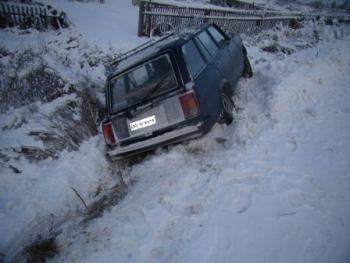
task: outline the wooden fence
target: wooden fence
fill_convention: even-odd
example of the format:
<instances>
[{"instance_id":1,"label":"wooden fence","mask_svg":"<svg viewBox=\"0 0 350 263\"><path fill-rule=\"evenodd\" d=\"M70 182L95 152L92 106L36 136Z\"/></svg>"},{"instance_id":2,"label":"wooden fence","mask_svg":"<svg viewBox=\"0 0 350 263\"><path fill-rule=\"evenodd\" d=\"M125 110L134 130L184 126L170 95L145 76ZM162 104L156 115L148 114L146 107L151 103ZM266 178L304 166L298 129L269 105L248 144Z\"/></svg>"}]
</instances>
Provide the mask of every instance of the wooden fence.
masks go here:
<instances>
[{"instance_id":1,"label":"wooden fence","mask_svg":"<svg viewBox=\"0 0 350 263\"><path fill-rule=\"evenodd\" d=\"M50 28L58 29L59 28L68 26L66 19L65 13L61 12L60 13L56 10L49 6L33 5L13 3L0 3L0 28L18 26L23 29L28 28L35 28L39 30Z\"/></svg>"},{"instance_id":2,"label":"wooden fence","mask_svg":"<svg viewBox=\"0 0 350 263\"><path fill-rule=\"evenodd\" d=\"M190 26L194 26L209 23L215 23L227 32L241 33L245 33L249 34L258 32L262 30L271 28L278 24L286 24L295 25L298 21L305 20L320 19L320 16L312 14L306 14L265 10L246 10L221 7L211 7L180 4L169 4L161 0L140 0L139 15L138 36L145 36L160 35L165 32L179 29ZM349 17L341 17L330 16L321 18L328 19L338 18L343 20L350 21Z\"/></svg>"},{"instance_id":3,"label":"wooden fence","mask_svg":"<svg viewBox=\"0 0 350 263\"><path fill-rule=\"evenodd\" d=\"M257 5L254 3L250 3L242 1L234 0L210 0L210 3L216 5L227 6L233 8L243 9L248 10L259 10L263 9L261 6Z\"/></svg>"}]
</instances>

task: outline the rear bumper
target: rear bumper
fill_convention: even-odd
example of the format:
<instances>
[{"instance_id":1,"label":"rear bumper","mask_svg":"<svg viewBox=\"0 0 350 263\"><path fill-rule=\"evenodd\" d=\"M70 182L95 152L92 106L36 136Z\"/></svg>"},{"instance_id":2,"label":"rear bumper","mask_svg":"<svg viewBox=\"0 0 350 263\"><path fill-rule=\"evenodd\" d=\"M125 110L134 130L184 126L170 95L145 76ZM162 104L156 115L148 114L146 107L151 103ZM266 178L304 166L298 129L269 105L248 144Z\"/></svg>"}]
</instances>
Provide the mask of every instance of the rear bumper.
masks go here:
<instances>
[{"instance_id":1,"label":"rear bumper","mask_svg":"<svg viewBox=\"0 0 350 263\"><path fill-rule=\"evenodd\" d=\"M187 126L183 128L174 130L155 137L151 138L125 146L114 149L107 152L107 156L113 160L117 160L122 158L143 152L165 145L183 141L184 140L199 137L203 134L200 129L200 124L195 126Z\"/></svg>"}]
</instances>

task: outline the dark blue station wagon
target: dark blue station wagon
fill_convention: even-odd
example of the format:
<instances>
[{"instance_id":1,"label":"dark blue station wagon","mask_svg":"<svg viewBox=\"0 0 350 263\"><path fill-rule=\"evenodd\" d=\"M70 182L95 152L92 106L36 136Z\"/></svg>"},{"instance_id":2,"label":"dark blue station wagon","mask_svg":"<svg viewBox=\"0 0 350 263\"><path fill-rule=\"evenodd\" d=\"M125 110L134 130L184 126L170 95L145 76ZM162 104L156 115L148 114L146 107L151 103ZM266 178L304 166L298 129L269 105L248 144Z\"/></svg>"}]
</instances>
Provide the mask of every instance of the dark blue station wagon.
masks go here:
<instances>
[{"instance_id":1,"label":"dark blue station wagon","mask_svg":"<svg viewBox=\"0 0 350 263\"><path fill-rule=\"evenodd\" d=\"M104 137L108 146L107 155L112 159L118 159L150 150L159 146L170 144L198 137L208 133L216 122L230 124L233 119L233 104L232 97L236 84L241 76L252 77L252 71L245 48L240 37L236 35L229 37L225 34L214 24L209 24L196 29L188 29L178 33L173 33L154 41L148 42L118 58L116 70L107 78L106 87L106 118L102 125Z\"/></svg>"}]
</instances>

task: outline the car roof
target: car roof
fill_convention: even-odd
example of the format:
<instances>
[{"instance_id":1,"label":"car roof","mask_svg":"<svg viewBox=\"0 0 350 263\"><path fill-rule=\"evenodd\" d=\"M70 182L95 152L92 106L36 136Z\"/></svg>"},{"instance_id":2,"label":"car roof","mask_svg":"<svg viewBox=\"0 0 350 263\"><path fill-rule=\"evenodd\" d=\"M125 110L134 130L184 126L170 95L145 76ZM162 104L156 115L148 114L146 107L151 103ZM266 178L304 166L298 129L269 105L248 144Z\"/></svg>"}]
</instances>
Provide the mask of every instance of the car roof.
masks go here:
<instances>
[{"instance_id":1,"label":"car roof","mask_svg":"<svg viewBox=\"0 0 350 263\"><path fill-rule=\"evenodd\" d=\"M127 56L127 52L119 57L126 56L119 63L117 57L115 64L115 70L110 74L109 78L119 74L128 69L161 53L167 50L175 48L182 45L195 35L206 28L213 24L207 24L203 26L187 28L175 33L171 33L162 37L158 40L156 39L154 43L148 46L141 50Z\"/></svg>"}]
</instances>

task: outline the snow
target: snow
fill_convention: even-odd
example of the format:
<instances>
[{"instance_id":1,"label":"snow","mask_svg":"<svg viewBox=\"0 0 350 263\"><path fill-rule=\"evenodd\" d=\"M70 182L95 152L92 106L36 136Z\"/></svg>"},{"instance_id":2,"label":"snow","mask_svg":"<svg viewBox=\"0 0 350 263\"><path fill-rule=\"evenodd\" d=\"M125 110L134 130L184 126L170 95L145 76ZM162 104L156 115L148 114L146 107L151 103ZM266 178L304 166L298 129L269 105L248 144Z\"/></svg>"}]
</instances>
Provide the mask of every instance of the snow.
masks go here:
<instances>
[{"instance_id":1,"label":"snow","mask_svg":"<svg viewBox=\"0 0 350 263\"><path fill-rule=\"evenodd\" d=\"M306 50L282 59L272 58L263 64L255 65L255 77L250 80L242 80L239 85L240 95L244 109L239 115L235 127L215 127L214 131L203 139L175 147L168 152L161 151L144 162L133 167L130 176L138 180L122 202L111 211L85 228L89 235L73 234L81 236L77 241L70 232L60 236L59 243L66 248L67 239L74 244L56 261L110 262L251 262L347 262L350 257L348 246L350 242L350 211L346 208L349 202L350 170L349 164L350 148L350 121L347 103L350 97L348 88L350 59L347 36L344 40L321 44L311 50ZM219 136L228 139L223 145L218 145L214 139ZM83 246L87 240L99 240Z\"/></svg>"},{"instance_id":2,"label":"snow","mask_svg":"<svg viewBox=\"0 0 350 263\"><path fill-rule=\"evenodd\" d=\"M84 3L76 1L55 1L54 5L50 0L41 0L41 2L52 5L61 10L65 11L70 21L79 29L79 33L92 45L96 44L101 47L107 48L112 47L118 47L124 49L129 49L140 44L146 40L141 38L137 37L137 32L138 20L129 18L138 18L138 7L131 5L131 1L121 0L123 1L105 0L106 4L102 4L93 2L89 3ZM101 30L102 27L105 30Z\"/></svg>"},{"instance_id":3,"label":"snow","mask_svg":"<svg viewBox=\"0 0 350 263\"><path fill-rule=\"evenodd\" d=\"M9 257L13 256L22 245L22 242L29 238L33 230L37 231L42 234L47 232L51 226L62 220L72 217L72 212L81 206L80 200L75 195L71 188L72 187L79 192L90 193L94 192L102 179L112 184L116 181L108 169L108 165L103 154L104 149L99 141L102 138L93 138L83 144L78 152L63 153L59 160L52 160L48 159L37 164L30 163L22 158L18 163L19 167L25 168L24 172L16 175L8 169L2 169L1 176L1 192L0 197L1 201L0 212L1 223L0 227L1 237L1 246L6 252ZM86 201L90 201L92 197L83 195ZM47 225L37 224L40 222L47 222ZM95 175L100 173L100 177ZM67 214L67 210L71 212Z\"/></svg>"},{"instance_id":4,"label":"snow","mask_svg":"<svg viewBox=\"0 0 350 263\"><path fill-rule=\"evenodd\" d=\"M160 149L125 170L124 179L129 186L127 195L117 204L104 211L101 216L85 223L83 204L72 188L78 192L89 206L110 190L119 182L117 165L111 165L106 159L103 139L100 134L83 142L77 151L62 151L56 159L31 161L10 150L24 146L42 147L42 143L27 135L30 131L44 129L50 122L39 117L43 114L49 115L76 97L72 93L47 103L33 102L36 111L30 111L31 107L23 106L0 114L0 262L2 253L6 262L15 261L23 248L39 236L55 236L60 252L48 262L302 262L349 262L350 226L350 109L349 105L350 95L350 30L348 25L329 26L306 24L305 28L295 31L284 28L250 36L243 36L254 71L253 78L240 80L235 99L237 110L233 126L217 126L205 137L165 149ZM58 1L54 4L65 11L75 26L58 34L51 32L34 32L19 35L17 30L4 30L0 32L1 45L13 51L37 46L38 41L49 46L50 51L43 56L49 65L75 84L82 75L90 75L93 80L104 81L103 67L89 68L81 57L85 53L103 56L108 52L130 48L146 40L136 37L138 8L131 6L131 1L108 1L104 4ZM261 48L272 44L289 48L293 54L263 52ZM56 53L72 58L72 63L67 67L57 60ZM79 48L66 49L74 36ZM4 152L12 158L8 161L2 161ZM22 172L17 174L11 166ZM79 60L85 65L81 70Z\"/></svg>"}]
</instances>

